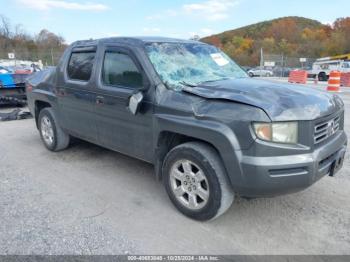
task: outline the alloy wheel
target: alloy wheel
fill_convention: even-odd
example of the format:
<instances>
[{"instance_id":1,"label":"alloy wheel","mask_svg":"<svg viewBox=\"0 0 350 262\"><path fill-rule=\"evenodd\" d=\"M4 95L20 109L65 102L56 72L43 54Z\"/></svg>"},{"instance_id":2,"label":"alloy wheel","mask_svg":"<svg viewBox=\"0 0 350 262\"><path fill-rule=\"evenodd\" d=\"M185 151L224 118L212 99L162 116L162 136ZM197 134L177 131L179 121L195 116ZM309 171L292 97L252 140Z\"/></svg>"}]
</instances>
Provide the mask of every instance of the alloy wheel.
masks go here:
<instances>
[{"instance_id":1,"label":"alloy wheel","mask_svg":"<svg viewBox=\"0 0 350 262\"><path fill-rule=\"evenodd\" d=\"M174 163L170 171L170 183L172 191L177 200L184 206L192 210L197 210L202 208L208 203L209 197L209 185L206 177L202 169L197 165L191 161L183 159L178 161Z\"/></svg>"},{"instance_id":2,"label":"alloy wheel","mask_svg":"<svg viewBox=\"0 0 350 262\"><path fill-rule=\"evenodd\" d=\"M49 146L53 144L54 140L54 133L52 123L50 119L46 116L43 116L41 120L41 126L40 124L41 129L41 133L44 141Z\"/></svg>"}]
</instances>

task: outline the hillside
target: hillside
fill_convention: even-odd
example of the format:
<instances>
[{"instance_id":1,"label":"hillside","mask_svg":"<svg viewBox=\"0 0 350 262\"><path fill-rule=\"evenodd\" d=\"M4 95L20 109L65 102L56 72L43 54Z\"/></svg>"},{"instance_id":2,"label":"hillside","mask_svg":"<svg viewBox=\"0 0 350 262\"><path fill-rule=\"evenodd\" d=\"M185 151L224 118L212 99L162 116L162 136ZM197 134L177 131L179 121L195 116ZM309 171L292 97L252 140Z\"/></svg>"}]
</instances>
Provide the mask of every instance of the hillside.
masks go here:
<instances>
[{"instance_id":1,"label":"hillside","mask_svg":"<svg viewBox=\"0 0 350 262\"><path fill-rule=\"evenodd\" d=\"M281 54L292 57L308 57L313 58L350 52L350 17L337 19L332 26L323 24L318 21L300 17L283 17L246 26L207 37L201 39L201 41L215 45L221 48L238 62L243 65L257 65L259 62L259 56L260 48L263 48L265 53L274 54Z\"/></svg>"}]
</instances>

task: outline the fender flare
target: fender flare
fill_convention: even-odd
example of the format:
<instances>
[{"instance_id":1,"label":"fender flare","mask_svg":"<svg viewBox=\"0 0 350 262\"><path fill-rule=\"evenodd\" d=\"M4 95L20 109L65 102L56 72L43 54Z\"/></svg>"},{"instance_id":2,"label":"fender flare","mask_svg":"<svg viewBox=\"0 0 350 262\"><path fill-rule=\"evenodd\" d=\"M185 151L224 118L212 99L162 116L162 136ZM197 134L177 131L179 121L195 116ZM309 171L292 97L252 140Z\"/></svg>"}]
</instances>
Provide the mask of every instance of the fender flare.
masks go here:
<instances>
[{"instance_id":1,"label":"fender flare","mask_svg":"<svg viewBox=\"0 0 350 262\"><path fill-rule=\"evenodd\" d=\"M28 95L28 105L31 112L35 120L37 117L36 103L40 101L40 102L44 102L48 104L52 107L55 112L58 112L57 96L53 93L49 91L41 89L34 89L32 93Z\"/></svg>"},{"instance_id":2,"label":"fender flare","mask_svg":"<svg viewBox=\"0 0 350 262\"><path fill-rule=\"evenodd\" d=\"M158 140L162 132L171 132L201 140L206 142L215 148L221 158L229 180L234 189L234 184L239 184L243 179L243 173L240 164L240 160L242 156L238 140L231 128L222 123L209 120L199 120L190 116L177 116L161 114L156 114L154 122L155 131L154 148L158 148ZM157 153L155 155L157 158Z\"/></svg>"}]
</instances>

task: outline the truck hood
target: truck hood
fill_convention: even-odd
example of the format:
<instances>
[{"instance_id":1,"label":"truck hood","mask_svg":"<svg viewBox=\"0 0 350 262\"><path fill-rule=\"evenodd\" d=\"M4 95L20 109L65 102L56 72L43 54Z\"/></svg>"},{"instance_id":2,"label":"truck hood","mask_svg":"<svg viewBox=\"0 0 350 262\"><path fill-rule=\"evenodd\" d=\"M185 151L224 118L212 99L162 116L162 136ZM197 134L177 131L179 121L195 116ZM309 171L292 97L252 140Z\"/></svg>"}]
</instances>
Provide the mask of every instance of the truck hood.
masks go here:
<instances>
[{"instance_id":1,"label":"truck hood","mask_svg":"<svg viewBox=\"0 0 350 262\"><path fill-rule=\"evenodd\" d=\"M239 79L232 79L210 82L193 87L184 87L183 91L208 99L223 99L246 104L260 108L266 112L272 121L312 120L324 116L331 114L339 110L344 106L339 96L299 85L293 84L279 83L266 80L260 80L249 78L241 78Z\"/></svg>"}]
</instances>

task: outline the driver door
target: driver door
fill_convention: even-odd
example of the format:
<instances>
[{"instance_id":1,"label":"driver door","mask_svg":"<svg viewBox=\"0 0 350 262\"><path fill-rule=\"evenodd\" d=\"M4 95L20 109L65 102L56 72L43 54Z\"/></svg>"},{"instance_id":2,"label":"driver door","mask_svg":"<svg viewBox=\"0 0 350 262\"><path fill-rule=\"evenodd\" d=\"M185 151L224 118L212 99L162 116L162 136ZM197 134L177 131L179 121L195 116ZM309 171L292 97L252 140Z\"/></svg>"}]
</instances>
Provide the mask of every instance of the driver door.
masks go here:
<instances>
[{"instance_id":1,"label":"driver door","mask_svg":"<svg viewBox=\"0 0 350 262\"><path fill-rule=\"evenodd\" d=\"M103 49L101 55L101 63L99 67L100 73L97 80L96 104L97 126L99 143L104 146L119 152L151 162L153 159L149 151L152 146L152 117L153 105L150 98L147 94L149 83L135 55L128 49L124 47L109 47ZM131 95L143 89L144 98L141 103L139 112L135 115L131 113L128 107L129 99Z\"/></svg>"}]
</instances>

